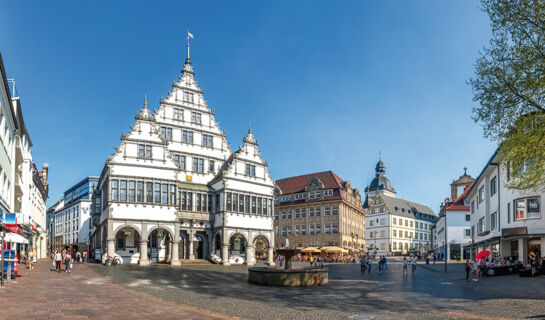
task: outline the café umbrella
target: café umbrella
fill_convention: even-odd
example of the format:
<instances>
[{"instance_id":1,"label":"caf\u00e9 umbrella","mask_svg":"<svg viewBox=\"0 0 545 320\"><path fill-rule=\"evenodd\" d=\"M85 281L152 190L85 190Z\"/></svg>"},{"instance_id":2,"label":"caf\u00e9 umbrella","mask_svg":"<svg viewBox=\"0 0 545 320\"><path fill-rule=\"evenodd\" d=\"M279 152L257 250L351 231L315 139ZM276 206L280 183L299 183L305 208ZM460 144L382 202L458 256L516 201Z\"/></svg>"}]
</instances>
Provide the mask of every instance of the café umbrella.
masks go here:
<instances>
[{"instance_id":1,"label":"caf\u00e9 umbrella","mask_svg":"<svg viewBox=\"0 0 545 320\"><path fill-rule=\"evenodd\" d=\"M482 251L478 253L477 252L476 259L479 260L483 258L486 258L490 256L490 251L486 250Z\"/></svg>"}]
</instances>

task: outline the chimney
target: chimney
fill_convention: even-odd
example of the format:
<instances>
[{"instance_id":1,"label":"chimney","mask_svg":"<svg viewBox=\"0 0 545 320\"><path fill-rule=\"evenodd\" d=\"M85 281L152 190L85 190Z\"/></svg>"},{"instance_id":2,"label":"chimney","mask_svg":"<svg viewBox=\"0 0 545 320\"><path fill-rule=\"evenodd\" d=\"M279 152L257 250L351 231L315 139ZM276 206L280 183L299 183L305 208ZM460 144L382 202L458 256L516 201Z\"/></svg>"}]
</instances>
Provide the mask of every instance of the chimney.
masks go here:
<instances>
[{"instance_id":1,"label":"chimney","mask_svg":"<svg viewBox=\"0 0 545 320\"><path fill-rule=\"evenodd\" d=\"M47 184L48 176L48 163L43 163L43 175L42 173L43 180L43 185L46 192L48 192L48 182Z\"/></svg>"}]
</instances>

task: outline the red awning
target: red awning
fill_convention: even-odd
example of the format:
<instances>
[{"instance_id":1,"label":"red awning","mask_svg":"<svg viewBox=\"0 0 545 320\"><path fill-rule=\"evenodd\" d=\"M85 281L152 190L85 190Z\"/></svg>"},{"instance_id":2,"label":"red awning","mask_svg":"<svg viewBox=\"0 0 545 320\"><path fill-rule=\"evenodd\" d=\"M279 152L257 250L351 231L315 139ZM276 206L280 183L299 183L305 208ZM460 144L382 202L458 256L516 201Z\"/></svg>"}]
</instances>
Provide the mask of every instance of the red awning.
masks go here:
<instances>
[{"instance_id":1,"label":"red awning","mask_svg":"<svg viewBox=\"0 0 545 320\"><path fill-rule=\"evenodd\" d=\"M20 234L22 233L22 229L16 224L6 224L6 229L13 233Z\"/></svg>"}]
</instances>

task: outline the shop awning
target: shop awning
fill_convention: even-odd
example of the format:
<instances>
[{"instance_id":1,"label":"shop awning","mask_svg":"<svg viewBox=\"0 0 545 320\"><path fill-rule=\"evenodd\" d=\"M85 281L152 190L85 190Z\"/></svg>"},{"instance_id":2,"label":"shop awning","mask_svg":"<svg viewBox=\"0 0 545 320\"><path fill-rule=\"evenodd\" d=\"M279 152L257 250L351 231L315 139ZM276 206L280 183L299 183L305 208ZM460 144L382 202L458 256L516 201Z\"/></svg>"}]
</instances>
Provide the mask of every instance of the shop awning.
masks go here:
<instances>
[{"instance_id":1,"label":"shop awning","mask_svg":"<svg viewBox=\"0 0 545 320\"><path fill-rule=\"evenodd\" d=\"M20 235L15 233L10 233L12 232L8 233L7 233L4 239L5 242L19 243L28 244L29 242L27 239Z\"/></svg>"}]
</instances>

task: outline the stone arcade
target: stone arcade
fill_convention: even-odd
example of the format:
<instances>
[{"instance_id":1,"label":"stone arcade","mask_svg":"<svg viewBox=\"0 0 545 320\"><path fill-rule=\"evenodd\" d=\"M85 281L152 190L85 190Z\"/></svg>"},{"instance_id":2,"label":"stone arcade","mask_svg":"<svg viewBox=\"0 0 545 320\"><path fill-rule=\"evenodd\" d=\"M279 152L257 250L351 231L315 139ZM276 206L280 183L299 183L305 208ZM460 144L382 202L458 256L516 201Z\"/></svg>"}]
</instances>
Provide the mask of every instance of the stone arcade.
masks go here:
<instances>
[{"instance_id":1,"label":"stone arcade","mask_svg":"<svg viewBox=\"0 0 545 320\"><path fill-rule=\"evenodd\" d=\"M93 225L91 242L92 254L100 250L101 257L119 255L125 263L137 263L143 265L165 261L178 266L181 259L212 259L227 265L234 263L254 265L257 256L272 263L274 239L273 230L273 199L274 183L270 176L267 163L262 159L251 126L243 141L243 146L232 153L225 136L215 119L213 110L209 108L195 79L188 48L188 54L181 76L174 84L166 99L161 99L158 110L149 111L146 100L128 134L122 135L120 144L106 162L93 197Z\"/></svg>"}]
</instances>

